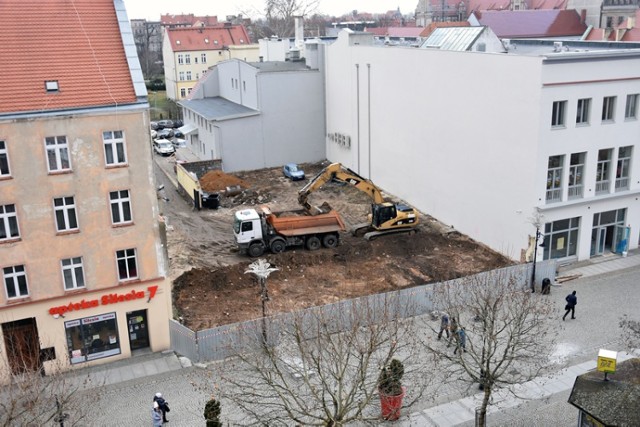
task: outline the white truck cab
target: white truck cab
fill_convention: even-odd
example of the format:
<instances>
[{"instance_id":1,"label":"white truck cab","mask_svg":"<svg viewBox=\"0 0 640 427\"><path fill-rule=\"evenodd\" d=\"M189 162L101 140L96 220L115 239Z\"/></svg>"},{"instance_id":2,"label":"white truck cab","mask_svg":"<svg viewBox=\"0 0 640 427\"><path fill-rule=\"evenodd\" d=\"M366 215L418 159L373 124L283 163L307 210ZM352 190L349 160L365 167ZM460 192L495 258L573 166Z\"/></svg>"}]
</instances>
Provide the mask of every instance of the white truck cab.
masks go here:
<instances>
[{"instance_id":1,"label":"white truck cab","mask_svg":"<svg viewBox=\"0 0 640 427\"><path fill-rule=\"evenodd\" d=\"M235 212L233 228L236 241L240 246L246 245L255 240L261 240L263 237L262 233L261 218L255 209L246 209Z\"/></svg>"}]
</instances>

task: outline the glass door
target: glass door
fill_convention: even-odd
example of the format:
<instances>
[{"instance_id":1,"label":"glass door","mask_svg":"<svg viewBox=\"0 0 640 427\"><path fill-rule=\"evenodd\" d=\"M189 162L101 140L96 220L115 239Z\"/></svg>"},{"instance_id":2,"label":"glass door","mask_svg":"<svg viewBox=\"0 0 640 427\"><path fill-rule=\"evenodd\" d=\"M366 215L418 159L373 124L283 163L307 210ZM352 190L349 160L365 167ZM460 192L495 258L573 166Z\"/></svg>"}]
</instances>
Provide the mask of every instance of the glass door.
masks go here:
<instances>
[{"instance_id":1,"label":"glass door","mask_svg":"<svg viewBox=\"0 0 640 427\"><path fill-rule=\"evenodd\" d=\"M127 322L129 334L130 347L132 351L135 350L149 347L149 337L147 321L147 310L140 310L127 313Z\"/></svg>"}]
</instances>

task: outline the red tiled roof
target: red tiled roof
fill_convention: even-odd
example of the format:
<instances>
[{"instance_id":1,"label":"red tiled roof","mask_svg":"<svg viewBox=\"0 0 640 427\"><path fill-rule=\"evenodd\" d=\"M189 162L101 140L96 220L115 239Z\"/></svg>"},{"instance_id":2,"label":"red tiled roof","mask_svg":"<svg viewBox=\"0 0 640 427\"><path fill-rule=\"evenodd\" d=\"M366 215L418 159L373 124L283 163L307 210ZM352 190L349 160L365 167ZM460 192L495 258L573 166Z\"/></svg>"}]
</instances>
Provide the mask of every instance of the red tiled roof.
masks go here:
<instances>
[{"instance_id":1,"label":"red tiled roof","mask_svg":"<svg viewBox=\"0 0 640 427\"><path fill-rule=\"evenodd\" d=\"M570 36L582 35L585 31L587 27L581 20L580 15L574 10L525 10L523 11L494 11L476 12L476 15L481 25L490 27L493 32L500 38L517 37L547 37Z\"/></svg>"},{"instance_id":2,"label":"red tiled roof","mask_svg":"<svg viewBox=\"0 0 640 427\"><path fill-rule=\"evenodd\" d=\"M201 50L217 50L221 49L225 46L231 45L250 44L248 33L243 25L226 25L222 27L184 28L173 28L167 29L167 33L173 52Z\"/></svg>"},{"instance_id":3,"label":"red tiled roof","mask_svg":"<svg viewBox=\"0 0 640 427\"><path fill-rule=\"evenodd\" d=\"M3 95L0 105L0 113L92 107L137 102L116 16L113 0L2 0L0 11L0 38L2 45L0 52L0 63L2 67L0 82L0 91ZM45 81L58 81L59 91L55 93L45 93Z\"/></svg>"},{"instance_id":4,"label":"red tiled roof","mask_svg":"<svg viewBox=\"0 0 640 427\"><path fill-rule=\"evenodd\" d=\"M420 33L423 31L423 27L375 27L371 28L365 28L365 32L373 33L378 36L401 37L419 37Z\"/></svg>"},{"instance_id":5,"label":"red tiled roof","mask_svg":"<svg viewBox=\"0 0 640 427\"><path fill-rule=\"evenodd\" d=\"M633 28L628 30L627 30L624 35L621 39L621 41L628 42L639 42L640 40L640 28Z\"/></svg>"},{"instance_id":6,"label":"red tiled roof","mask_svg":"<svg viewBox=\"0 0 640 427\"><path fill-rule=\"evenodd\" d=\"M194 16L194 14L182 14L178 15L168 14L162 14L161 17L161 25L178 25L191 26L199 22L203 23L207 26L215 25L218 24L217 16Z\"/></svg>"},{"instance_id":7,"label":"red tiled roof","mask_svg":"<svg viewBox=\"0 0 640 427\"><path fill-rule=\"evenodd\" d=\"M494 11L508 11L511 5L511 0L462 0L466 7L466 16L462 17L467 18L472 12L493 10ZM568 0L525 0L525 10L550 10L552 9L565 10L567 5ZM457 16L460 0L445 0L445 16ZM441 15L442 5L442 0L429 0L434 15Z\"/></svg>"}]
</instances>

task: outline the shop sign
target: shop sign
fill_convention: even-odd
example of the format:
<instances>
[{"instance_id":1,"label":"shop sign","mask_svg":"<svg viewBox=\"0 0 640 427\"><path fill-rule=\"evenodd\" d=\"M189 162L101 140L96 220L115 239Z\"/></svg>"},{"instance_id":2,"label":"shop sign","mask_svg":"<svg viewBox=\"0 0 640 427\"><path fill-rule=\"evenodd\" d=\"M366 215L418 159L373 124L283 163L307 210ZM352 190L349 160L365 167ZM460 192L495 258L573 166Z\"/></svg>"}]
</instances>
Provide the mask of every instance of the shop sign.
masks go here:
<instances>
[{"instance_id":1,"label":"shop sign","mask_svg":"<svg viewBox=\"0 0 640 427\"><path fill-rule=\"evenodd\" d=\"M49 308L49 314L54 315L63 315L68 312L82 310L97 307L101 305L106 305L115 304L121 302L131 301L141 299L148 297L148 302L154 297L159 286L156 285L147 287L146 291L139 291L133 290L124 294L112 293L103 295L97 299L87 300L83 299L78 302L71 302L68 304Z\"/></svg>"}]
</instances>

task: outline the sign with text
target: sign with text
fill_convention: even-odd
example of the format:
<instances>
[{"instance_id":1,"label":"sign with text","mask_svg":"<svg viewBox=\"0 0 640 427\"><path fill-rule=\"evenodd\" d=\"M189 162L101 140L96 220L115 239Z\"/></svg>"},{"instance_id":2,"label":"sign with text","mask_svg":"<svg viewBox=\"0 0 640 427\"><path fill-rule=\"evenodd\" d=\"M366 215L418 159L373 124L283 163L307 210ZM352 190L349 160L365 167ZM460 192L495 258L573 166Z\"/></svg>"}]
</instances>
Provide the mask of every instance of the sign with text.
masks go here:
<instances>
[{"instance_id":1,"label":"sign with text","mask_svg":"<svg viewBox=\"0 0 640 427\"><path fill-rule=\"evenodd\" d=\"M69 304L49 308L49 314L54 315L64 315L64 314L72 311L76 311L107 305L147 298L149 302L156 294L158 287L159 286L156 285L150 286L145 290L131 290L130 292L122 294L114 293L105 294L98 298L89 300L82 299L80 302L69 302Z\"/></svg>"}]
</instances>

